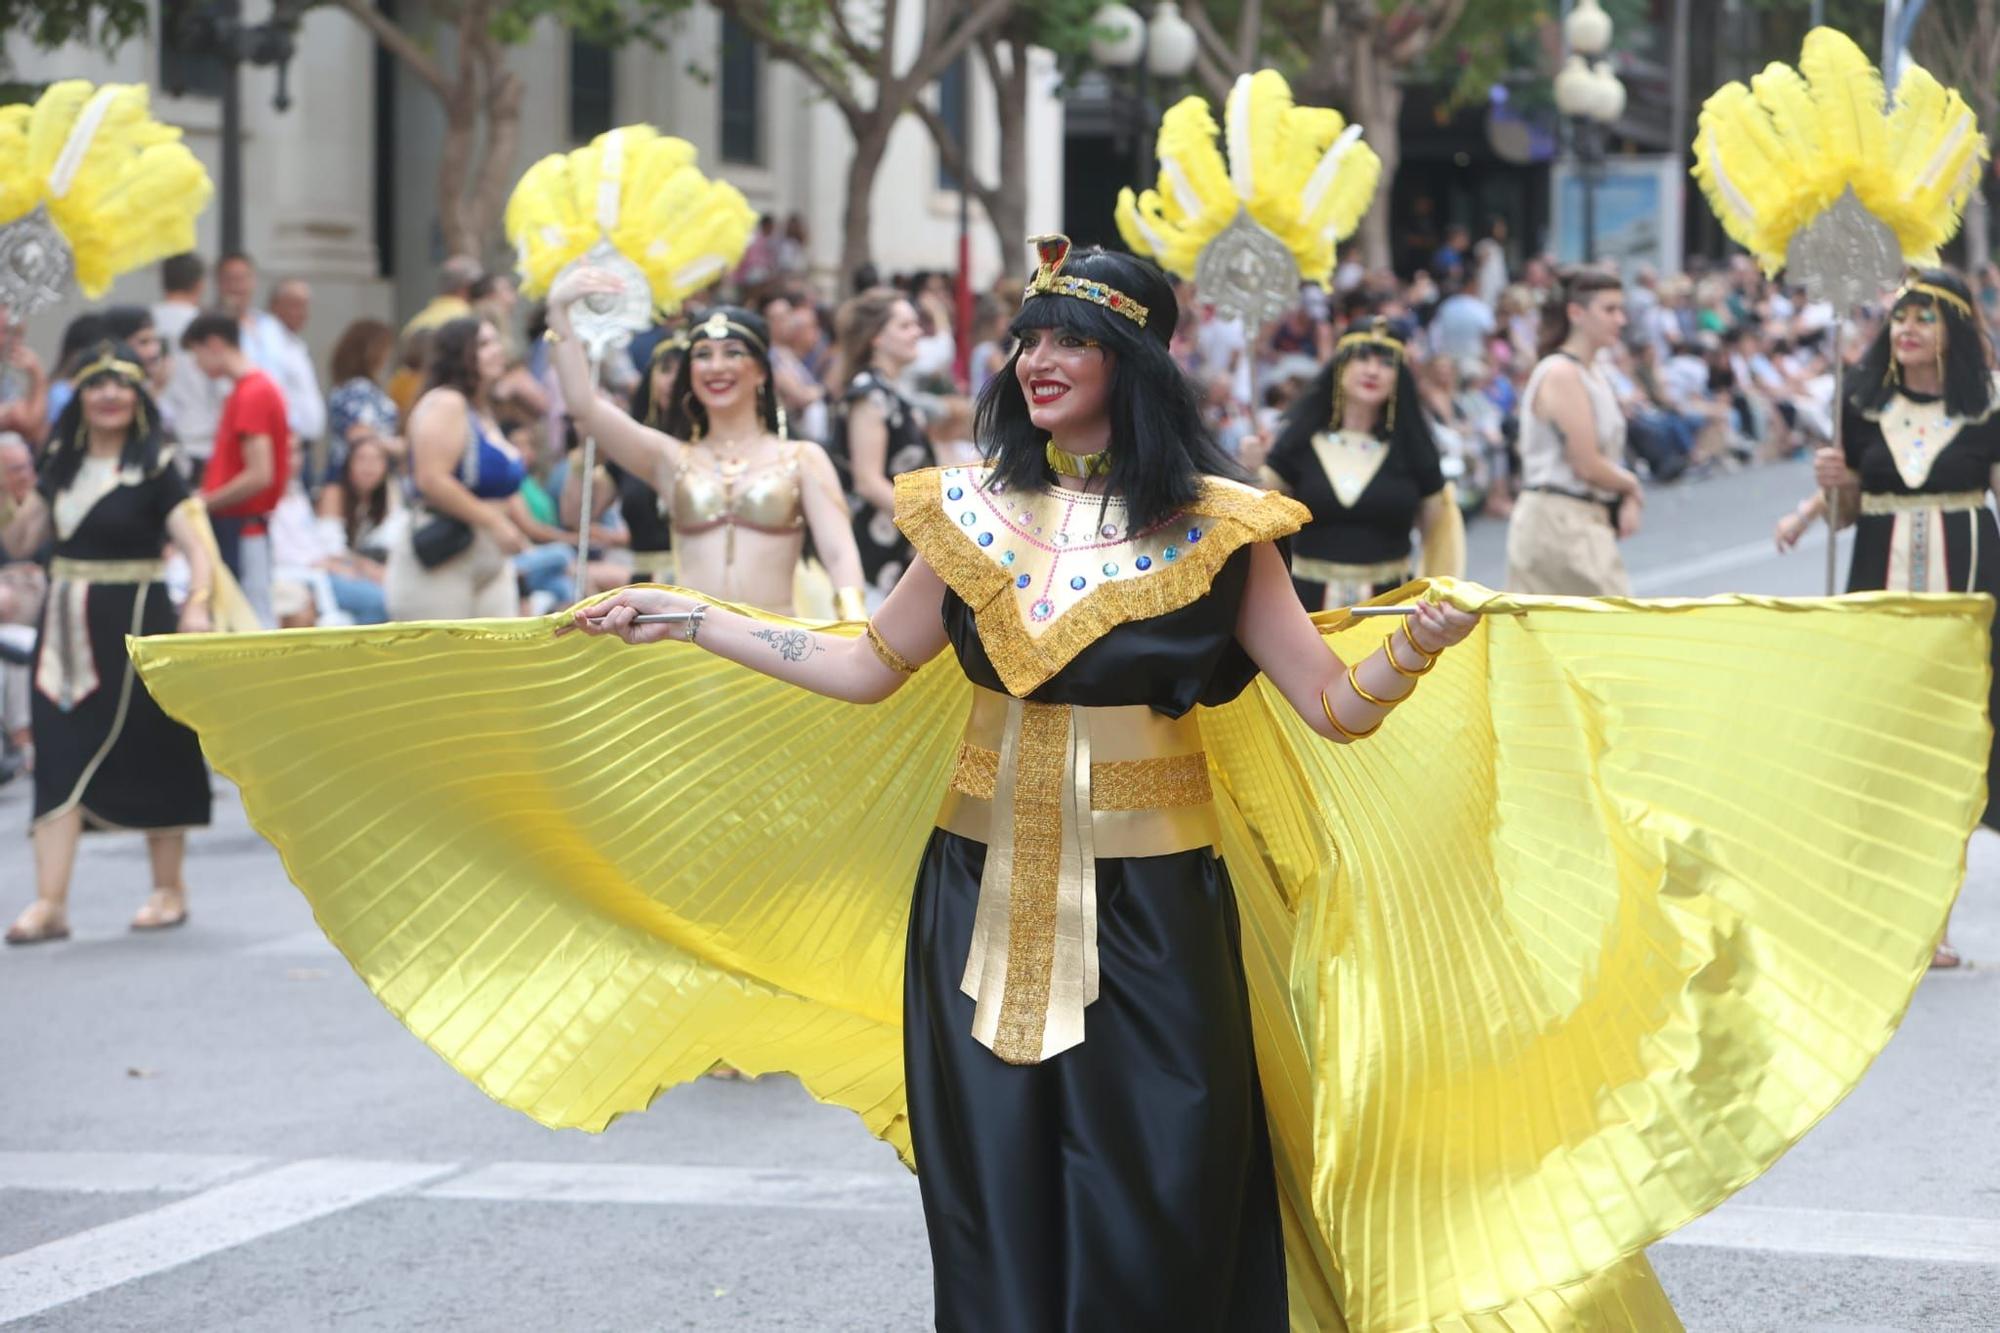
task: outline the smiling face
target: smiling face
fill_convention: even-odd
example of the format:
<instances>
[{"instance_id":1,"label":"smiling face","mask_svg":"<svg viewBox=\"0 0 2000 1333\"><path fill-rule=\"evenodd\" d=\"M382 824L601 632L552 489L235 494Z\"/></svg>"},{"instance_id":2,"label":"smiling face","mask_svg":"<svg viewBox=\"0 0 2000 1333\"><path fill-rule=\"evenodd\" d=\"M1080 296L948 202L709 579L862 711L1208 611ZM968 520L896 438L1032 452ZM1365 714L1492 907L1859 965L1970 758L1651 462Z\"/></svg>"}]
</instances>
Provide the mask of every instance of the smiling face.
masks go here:
<instances>
[{"instance_id":1,"label":"smiling face","mask_svg":"<svg viewBox=\"0 0 2000 1333\"><path fill-rule=\"evenodd\" d=\"M504 344L495 326L490 323L481 322L474 354L475 366L480 384L488 389L497 383L506 372L507 356Z\"/></svg>"},{"instance_id":2,"label":"smiling face","mask_svg":"<svg viewBox=\"0 0 2000 1333\"><path fill-rule=\"evenodd\" d=\"M719 339L704 338L696 341L689 351L689 377L696 399L709 414L711 421L720 413L726 413L745 402L754 405L767 374L747 342L738 337Z\"/></svg>"},{"instance_id":3,"label":"smiling face","mask_svg":"<svg viewBox=\"0 0 2000 1333\"><path fill-rule=\"evenodd\" d=\"M94 431L125 432L133 425L138 399L137 390L116 375L104 374L94 378L81 391L85 424Z\"/></svg>"},{"instance_id":4,"label":"smiling face","mask_svg":"<svg viewBox=\"0 0 2000 1333\"><path fill-rule=\"evenodd\" d=\"M1905 368L1935 366L1942 360L1944 331L1941 313L1935 305L1917 301L1907 301L1895 310L1891 318L1891 341L1894 358Z\"/></svg>"},{"instance_id":5,"label":"smiling face","mask_svg":"<svg viewBox=\"0 0 2000 1333\"><path fill-rule=\"evenodd\" d=\"M1112 355L1093 339L1057 328L1021 330L1020 350L1015 369L1034 427L1057 437L1088 432L1101 424L1106 414L1114 361Z\"/></svg>"},{"instance_id":6,"label":"smiling face","mask_svg":"<svg viewBox=\"0 0 2000 1333\"><path fill-rule=\"evenodd\" d=\"M1394 356L1385 348L1364 346L1347 359L1340 372L1340 386L1344 401L1376 412L1394 395L1396 387L1396 364Z\"/></svg>"}]
</instances>

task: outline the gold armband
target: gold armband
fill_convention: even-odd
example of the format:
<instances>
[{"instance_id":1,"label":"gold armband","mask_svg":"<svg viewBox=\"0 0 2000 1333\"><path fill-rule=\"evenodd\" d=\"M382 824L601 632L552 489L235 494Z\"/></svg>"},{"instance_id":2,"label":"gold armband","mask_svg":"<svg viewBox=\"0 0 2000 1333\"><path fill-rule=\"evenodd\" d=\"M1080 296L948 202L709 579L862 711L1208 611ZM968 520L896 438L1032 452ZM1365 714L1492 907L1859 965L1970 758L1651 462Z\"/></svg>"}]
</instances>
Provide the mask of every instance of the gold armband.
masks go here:
<instances>
[{"instance_id":1,"label":"gold armband","mask_svg":"<svg viewBox=\"0 0 2000 1333\"><path fill-rule=\"evenodd\" d=\"M1371 705L1387 710L1409 698L1414 691L1414 684L1401 696L1391 699L1375 695L1362 686L1358 678L1358 662L1349 665L1347 672L1347 680L1357 696Z\"/></svg>"},{"instance_id":2,"label":"gold armband","mask_svg":"<svg viewBox=\"0 0 2000 1333\"><path fill-rule=\"evenodd\" d=\"M900 655L881 638L870 623L865 628L864 635L878 659L889 669L903 675L913 675L919 668Z\"/></svg>"},{"instance_id":3,"label":"gold armband","mask_svg":"<svg viewBox=\"0 0 2000 1333\"><path fill-rule=\"evenodd\" d=\"M1424 664L1417 668L1405 667L1399 659L1394 646L1395 638L1393 633L1384 641L1383 652L1391 667L1400 675L1413 679L1427 673L1435 667L1440 653L1427 653L1415 639L1406 620L1400 628L1404 637Z\"/></svg>"},{"instance_id":4,"label":"gold armband","mask_svg":"<svg viewBox=\"0 0 2000 1333\"><path fill-rule=\"evenodd\" d=\"M1350 729L1338 719L1327 696L1323 689L1320 694L1323 711L1331 727L1349 742L1367 738L1380 729L1382 722L1378 721L1374 726L1359 732Z\"/></svg>"},{"instance_id":5,"label":"gold armband","mask_svg":"<svg viewBox=\"0 0 2000 1333\"><path fill-rule=\"evenodd\" d=\"M849 586L836 589L834 595L834 605L837 618L844 621L864 621L868 619L865 596L861 587Z\"/></svg>"}]
</instances>

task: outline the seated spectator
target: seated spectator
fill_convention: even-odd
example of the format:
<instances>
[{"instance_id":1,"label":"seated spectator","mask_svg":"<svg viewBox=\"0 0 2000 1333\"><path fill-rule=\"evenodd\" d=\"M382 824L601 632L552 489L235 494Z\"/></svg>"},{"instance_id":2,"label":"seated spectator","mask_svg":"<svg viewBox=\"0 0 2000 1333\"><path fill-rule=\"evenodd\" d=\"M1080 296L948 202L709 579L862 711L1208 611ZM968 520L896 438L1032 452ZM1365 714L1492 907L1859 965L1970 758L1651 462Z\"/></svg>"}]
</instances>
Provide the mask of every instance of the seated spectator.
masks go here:
<instances>
[{"instance_id":1,"label":"seated spectator","mask_svg":"<svg viewBox=\"0 0 2000 1333\"><path fill-rule=\"evenodd\" d=\"M279 628L296 628L324 624L378 624L387 621L383 563L349 550L342 524L321 520L308 496L301 474L305 464L303 443L293 440L290 478L268 521L272 560L272 609ZM358 451L370 457L384 457L377 446L368 442Z\"/></svg>"},{"instance_id":2,"label":"seated spectator","mask_svg":"<svg viewBox=\"0 0 2000 1333\"><path fill-rule=\"evenodd\" d=\"M326 476L314 479L319 486L343 473L350 450L363 442L375 444L391 461L401 462L408 452L401 435L401 419L397 407L380 382L397 341L393 329L382 321L365 318L352 321L334 346L330 366L334 387L328 398L328 463Z\"/></svg>"}]
</instances>

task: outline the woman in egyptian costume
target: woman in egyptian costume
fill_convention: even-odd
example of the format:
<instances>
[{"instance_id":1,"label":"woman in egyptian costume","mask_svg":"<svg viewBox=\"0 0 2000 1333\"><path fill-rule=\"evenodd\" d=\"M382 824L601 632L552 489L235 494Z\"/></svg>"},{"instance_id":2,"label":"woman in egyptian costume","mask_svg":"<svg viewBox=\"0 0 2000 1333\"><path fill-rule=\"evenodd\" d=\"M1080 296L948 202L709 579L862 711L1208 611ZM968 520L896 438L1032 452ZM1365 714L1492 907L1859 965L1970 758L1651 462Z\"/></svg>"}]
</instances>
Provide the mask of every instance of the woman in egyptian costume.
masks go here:
<instances>
[{"instance_id":1,"label":"woman in egyptian costume","mask_svg":"<svg viewBox=\"0 0 2000 1333\"><path fill-rule=\"evenodd\" d=\"M1284 562L1302 507L1229 477L1166 350L1178 314L1165 276L1141 261L1047 240L1015 328L1022 346L980 405L987 464L899 477L896 518L919 555L870 623L815 627L676 589L629 589L547 619L138 643L134 655L163 706L195 727L356 971L408 1028L491 1096L549 1125L598 1130L716 1063L795 1074L818 1099L851 1109L920 1176L942 1329L1659 1330L1678 1326L1642 1251L1760 1174L1855 1085L1910 1003L1959 882L1966 834L1983 808L1989 600L1941 593L1805 602L1739 596L1671 603L1509 596L1443 579L1390 595L1404 617L1304 611Z\"/></svg>"},{"instance_id":2,"label":"woman in egyptian costume","mask_svg":"<svg viewBox=\"0 0 2000 1333\"><path fill-rule=\"evenodd\" d=\"M1417 533L1423 574L1463 576L1464 527L1421 407L1403 339L1385 318L1361 320L1337 341L1334 355L1286 414L1259 480L1302 502L1312 514L1292 543L1291 575L1303 604L1313 611L1353 606L1407 583L1418 570L1411 534Z\"/></svg>"}]
</instances>

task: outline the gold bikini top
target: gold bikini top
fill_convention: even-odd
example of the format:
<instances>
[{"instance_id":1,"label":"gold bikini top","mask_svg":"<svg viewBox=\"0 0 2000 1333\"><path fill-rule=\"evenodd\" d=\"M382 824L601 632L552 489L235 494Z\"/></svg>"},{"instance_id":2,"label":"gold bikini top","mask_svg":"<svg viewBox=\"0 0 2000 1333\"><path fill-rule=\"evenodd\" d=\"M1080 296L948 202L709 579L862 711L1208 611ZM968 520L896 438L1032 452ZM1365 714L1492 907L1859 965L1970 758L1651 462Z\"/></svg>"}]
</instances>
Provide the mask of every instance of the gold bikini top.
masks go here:
<instances>
[{"instance_id":1,"label":"gold bikini top","mask_svg":"<svg viewBox=\"0 0 2000 1333\"><path fill-rule=\"evenodd\" d=\"M776 535L786 535L804 527L798 448L794 444L776 464L753 471L743 462L724 461L711 468L693 467L683 460L674 483L671 520L677 534L695 535L725 526L740 527Z\"/></svg>"}]
</instances>

